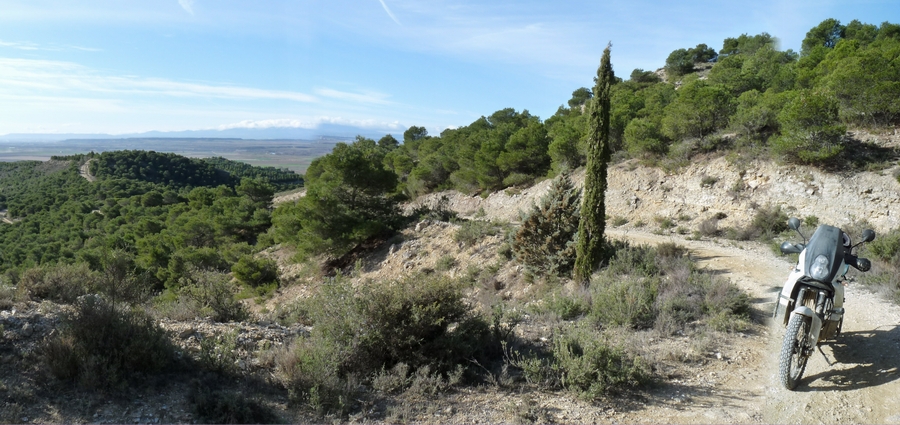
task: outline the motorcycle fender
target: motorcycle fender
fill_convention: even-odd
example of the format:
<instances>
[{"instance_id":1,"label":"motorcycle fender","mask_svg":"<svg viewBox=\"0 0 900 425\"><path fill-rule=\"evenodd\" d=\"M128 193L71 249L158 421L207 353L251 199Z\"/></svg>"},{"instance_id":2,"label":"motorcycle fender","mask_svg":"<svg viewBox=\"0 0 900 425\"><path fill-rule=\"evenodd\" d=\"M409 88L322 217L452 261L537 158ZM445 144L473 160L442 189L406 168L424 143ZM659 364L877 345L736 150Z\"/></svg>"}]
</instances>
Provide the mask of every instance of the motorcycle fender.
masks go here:
<instances>
[{"instance_id":1,"label":"motorcycle fender","mask_svg":"<svg viewBox=\"0 0 900 425\"><path fill-rule=\"evenodd\" d=\"M811 325L809 333L810 341L818 341L819 337L822 327L822 322L820 318L816 315L814 311L808 307L802 305L797 307L793 310L792 314L797 314L806 316L811 318Z\"/></svg>"},{"instance_id":2,"label":"motorcycle fender","mask_svg":"<svg viewBox=\"0 0 900 425\"><path fill-rule=\"evenodd\" d=\"M789 317L788 310L793 300L797 280L804 274L798 268L794 268L785 282L776 302L773 314L773 318L777 318L779 314L783 314L785 317L784 324L786 327Z\"/></svg>"}]
</instances>

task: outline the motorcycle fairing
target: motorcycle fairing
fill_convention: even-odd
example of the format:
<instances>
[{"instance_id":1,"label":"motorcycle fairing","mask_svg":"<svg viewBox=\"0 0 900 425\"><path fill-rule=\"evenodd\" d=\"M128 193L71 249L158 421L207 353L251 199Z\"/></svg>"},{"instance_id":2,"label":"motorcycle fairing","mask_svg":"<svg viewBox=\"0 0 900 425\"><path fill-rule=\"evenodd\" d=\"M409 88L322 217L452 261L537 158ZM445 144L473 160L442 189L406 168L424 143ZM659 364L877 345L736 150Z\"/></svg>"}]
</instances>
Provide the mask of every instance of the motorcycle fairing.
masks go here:
<instances>
[{"instance_id":1,"label":"motorcycle fairing","mask_svg":"<svg viewBox=\"0 0 900 425\"><path fill-rule=\"evenodd\" d=\"M814 264L815 259L821 255L825 257L828 261L829 267L829 272L826 278L817 281L830 285L841 269L843 262L842 232L839 228L827 225L820 225L810 239L806 249L804 268L808 276Z\"/></svg>"}]
</instances>

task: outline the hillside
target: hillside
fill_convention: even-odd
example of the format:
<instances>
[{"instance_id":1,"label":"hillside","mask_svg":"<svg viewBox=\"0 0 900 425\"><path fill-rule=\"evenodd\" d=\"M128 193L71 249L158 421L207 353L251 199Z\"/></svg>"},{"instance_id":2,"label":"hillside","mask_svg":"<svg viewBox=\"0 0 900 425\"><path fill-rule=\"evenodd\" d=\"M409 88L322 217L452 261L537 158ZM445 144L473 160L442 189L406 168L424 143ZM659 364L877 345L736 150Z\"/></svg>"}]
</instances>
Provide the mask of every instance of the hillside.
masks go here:
<instances>
[{"instance_id":1,"label":"hillside","mask_svg":"<svg viewBox=\"0 0 900 425\"><path fill-rule=\"evenodd\" d=\"M753 218L749 205L783 205L800 217L815 215L823 222L870 215L878 231L892 226L889 215L874 215L872 203L854 202L822 208L834 193L850 198L869 187L890 206L891 170L846 178L804 167L758 163L734 165L720 156L672 174L626 161L611 170L610 215L624 218L628 222L608 230L609 237L637 244L677 243L688 248L699 266L733 282L750 296L754 324L738 332L693 332L660 339L652 331L618 335L621 343L647 356L656 369L658 385L639 393L613 395L589 402L567 391L548 391L522 380L522 375L497 373L495 383L429 392L407 391L372 406L372 410L349 420L472 423L521 422L598 423L663 423L891 422L896 408L892 334L890 327L900 316L900 310L858 285L849 288L844 340L824 348L829 366L818 353L811 361L803 384L811 391L787 392L776 385L774 371L782 329L767 322L773 301L789 263L755 242L691 236L704 220L722 211L721 227L736 226ZM131 387L123 397L94 396L43 378L33 355L70 307L52 302L15 301L0 312L3 322L3 361L10 366L31 365L23 375L9 367L1 378L7 398L2 417L19 422L179 422L197 419L196 385L218 385L225 388L242 381L247 396L291 422L319 421L303 408L298 409L276 384L246 380L271 374L278 355L260 347L286 347L312 328L285 320L298 299L308 298L323 285L303 265L290 265L288 250L271 250L268 254L280 259L287 284L269 296L247 304L252 316L243 322L219 323L204 318L161 319L161 323L184 353L205 353L204 340L235 347L222 366L232 378L197 375L184 381L185 371L157 378L148 390ZM398 279L426 270L456 276L472 275L477 283L466 296L474 306L517 305L529 312L540 311L548 284L527 279L520 265L502 258L503 233L463 243L457 237L462 224L428 220L413 224L360 259L350 279L357 285ZM448 199L445 205L462 216L481 220L518 221L520 213L546 193L548 181L533 187L481 197L445 192L418 199L417 204L432 203L441 196ZM566 324L546 313L527 313L512 329L521 344L546 345L555 327ZM724 184L745 168L754 170L743 174L748 187L739 199L729 203ZM791 199L801 181L822 188L822 194L805 192L801 202ZM664 230L658 217L671 217L678 224ZM710 187L702 187L703 175L720 179ZM689 230L679 235L678 226Z\"/></svg>"},{"instance_id":2,"label":"hillside","mask_svg":"<svg viewBox=\"0 0 900 425\"><path fill-rule=\"evenodd\" d=\"M377 141L360 136L311 161L304 177L285 169L249 166L222 158L194 159L172 153L132 150L60 156L46 162L0 163L0 393L2 422L182 422L241 423L299 422L434 423L641 423L896 422L895 320L900 316L900 224L897 217L900 149L896 95L900 89L900 26L829 20L810 31L800 53L778 50L777 39L766 33L725 39L719 52L704 44L671 52L663 72L635 70L627 81L613 75L607 47L594 89L581 88L547 120L509 107L433 136L423 127L409 126L401 141L388 134ZM876 266L867 274L853 272L843 337L815 354L797 392L784 391L775 381L775 359L783 330L770 319L774 298L793 260L772 250L782 240L799 238L785 226L789 215L800 218L807 233L819 223L838 225L855 239L868 227L880 236L861 250ZM585 166L608 163L605 191L606 238L599 261L571 279L580 220Z\"/></svg>"},{"instance_id":3,"label":"hillside","mask_svg":"<svg viewBox=\"0 0 900 425\"><path fill-rule=\"evenodd\" d=\"M612 220L625 219L625 228L657 229L660 219L671 219L674 225L661 231L665 233L680 233L688 238L705 221L714 219L721 228L745 226L760 207L780 207L790 215L801 217L816 216L822 222L842 226L857 220L866 220L875 230L883 232L900 227L900 216L895 211L900 205L897 176L900 172L900 166L894 163L876 171L827 172L815 167L777 163L764 159L734 161L723 155L699 158L689 166L671 172L655 167L647 167L634 160L616 164L610 168L607 198L607 215ZM480 209L493 212L491 216L499 220L518 221L521 213L538 201L551 183L546 180L528 189L512 189L492 193L485 197L464 195L454 191L429 194L417 200L421 204L434 206L441 197L448 196L453 209L466 216L472 216ZM850 133L859 140L886 149L900 149L900 133L889 131L878 135L861 132ZM583 180L583 174L577 173L573 176L578 184Z\"/></svg>"}]
</instances>

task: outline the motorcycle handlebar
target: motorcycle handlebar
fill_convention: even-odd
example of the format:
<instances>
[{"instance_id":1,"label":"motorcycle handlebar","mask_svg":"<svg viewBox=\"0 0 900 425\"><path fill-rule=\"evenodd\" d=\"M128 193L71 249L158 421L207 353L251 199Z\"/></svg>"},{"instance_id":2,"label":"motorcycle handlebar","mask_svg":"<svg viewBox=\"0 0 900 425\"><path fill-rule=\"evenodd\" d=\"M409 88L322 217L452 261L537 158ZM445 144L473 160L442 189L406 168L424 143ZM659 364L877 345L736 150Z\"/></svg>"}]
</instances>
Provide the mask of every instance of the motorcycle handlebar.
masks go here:
<instances>
[{"instance_id":1,"label":"motorcycle handlebar","mask_svg":"<svg viewBox=\"0 0 900 425\"><path fill-rule=\"evenodd\" d=\"M871 267L871 263L868 259L864 258L857 257L852 255L845 255L845 263L852 266L857 269L863 272L869 271Z\"/></svg>"}]
</instances>

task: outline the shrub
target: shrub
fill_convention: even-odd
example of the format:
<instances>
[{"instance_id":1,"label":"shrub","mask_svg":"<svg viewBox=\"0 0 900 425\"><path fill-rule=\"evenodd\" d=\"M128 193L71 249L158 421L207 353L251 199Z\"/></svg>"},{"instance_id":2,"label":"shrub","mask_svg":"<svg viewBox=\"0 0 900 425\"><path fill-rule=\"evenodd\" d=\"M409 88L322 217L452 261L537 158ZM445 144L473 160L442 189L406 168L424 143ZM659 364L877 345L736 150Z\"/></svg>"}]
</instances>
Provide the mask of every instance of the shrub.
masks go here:
<instances>
[{"instance_id":1,"label":"shrub","mask_svg":"<svg viewBox=\"0 0 900 425\"><path fill-rule=\"evenodd\" d=\"M736 240L747 240L756 239L767 242L781 233L790 228L787 225L788 215L778 206L767 206L758 209L750 223L746 226L742 228L729 228L725 230L725 238Z\"/></svg>"},{"instance_id":2,"label":"shrub","mask_svg":"<svg viewBox=\"0 0 900 425\"><path fill-rule=\"evenodd\" d=\"M651 326L655 317L654 304L659 283L657 278L643 277L621 278L601 278L592 284L593 291L592 296L591 317L598 323L609 326L626 326L632 328L647 328Z\"/></svg>"},{"instance_id":3,"label":"shrub","mask_svg":"<svg viewBox=\"0 0 900 425\"><path fill-rule=\"evenodd\" d=\"M580 193L567 175L562 175L553 180L549 192L542 199L540 205L534 207L526 218L516 234L512 247L518 261L528 267L530 271L542 274L569 275L575 262L575 235L578 231L580 203Z\"/></svg>"},{"instance_id":4,"label":"shrub","mask_svg":"<svg viewBox=\"0 0 900 425\"><path fill-rule=\"evenodd\" d=\"M435 265L435 269L439 271L447 271L455 267L458 263L455 257L451 255L445 255L438 259Z\"/></svg>"},{"instance_id":5,"label":"shrub","mask_svg":"<svg viewBox=\"0 0 900 425\"><path fill-rule=\"evenodd\" d=\"M0 310L5 310L10 308L18 302L19 298L16 288L0 281Z\"/></svg>"},{"instance_id":6,"label":"shrub","mask_svg":"<svg viewBox=\"0 0 900 425\"><path fill-rule=\"evenodd\" d=\"M673 227L675 227L675 221L668 217L656 216L655 215L654 219L660 228L661 229L669 229Z\"/></svg>"},{"instance_id":7,"label":"shrub","mask_svg":"<svg viewBox=\"0 0 900 425\"><path fill-rule=\"evenodd\" d=\"M279 419L270 408L259 402L248 398L242 394L223 390L214 390L206 386L196 385L189 394L188 399L193 405L194 413L197 419L203 423L220 424L235 424L280 423Z\"/></svg>"},{"instance_id":8,"label":"shrub","mask_svg":"<svg viewBox=\"0 0 900 425\"><path fill-rule=\"evenodd\" d=\"M897 254L900 253L900 230L895 229L885 234L880 235L873 241L865 245L865 249L867 253L880 260L887 262L893 261L897 258Z\"/></svg>"},{"instance_id":9,"label":"shrub","mask_svg":"<svg viewBox=\"0 0 900 425\"><path fill-rule=\"evenodd\" d=\"M278 369L284 384L297 399L320 411L345 411L353 402L360 381L401 363L406 364L412 372L426 367L435 373L448 374L459 365L469 365L472 360L485 364L499 354L499 343L492 342L490 328L483 318L472 315L463 299L461 284L439 275L417 275L398 282L372 283L356 287L343 279L337 279L307 304L314 327L309 338L301 340L280 358Z\"/></svg>"},{"instance_id":10,"label":"shrub","mask_svg":"<svg viewBox=\"0 0 900 425\"><path fill-rule=\"evenodd\" d=\"M179 279L181 286L179 294L187 297L197 303L204 315L209 315L213 320L222 322L243 320L248 315L242 304L235 299L235 286L231 283L230 278L226 273L208 270L192 269L186 275Z\"/></svg>"},{"instance_id":11,"label":"shrub","mask_svg":"<svg viewBox=\"0 0 900 425\"><path fill-rule=\"evenodd\" d=\"M466 246L472 246L489 236L493 236L499 234L502 228L500 224L488 221L480 220L469 220L461 223L459 228L454 236L455 241L461 243Z\"/></svg>"},{"instance_id":12,"label":"shrub","mask_svg":"<svg viewBox=\"0 0 900 425\"><path fill-rule=\"evenodd\" d=\"M274 260L263 258L256 258L250 255L244 255L232 266L231 270L236 279L241 283L255 287L272 283L278 281L278 267Z\"/></svg>"},{"instance_id":13,"label":"shrub","mask_svg":"<svg viewBox=\"0 0 900 425\"><path fill-rule=\"evenodd\" d=\"M731 282L695 268L686 248L673 243L664 243L654 247L619 245L608 266L598 274L591 284L591 318L603 326L626 326L630 328L652 328L663 334L669 334L685 328L689 323L700 322L719 330L742 330L746 328L749 311L749 298Z\"/></svg>"},{"instance_id":14,"label":"shrub","mask_svg":"<svg viewBox=\"0 0 900 425\"><path fill-rule=\"evenodd\" d=\"M237 359L236 342L237 332L215 333L204 337L200 342L200 348L199 359L201 364L208 369L222 373L230 372L234 367L234 363Z\"/></svg>"},{"instance_id":15,"label":"shrub","mask_svg":"<svg viewBox=\"0 0 900 425\"><path fill-rule=\"evenodd\" d=\"M701 187L711 187L715 185L715 183L717 183L719 179L718 178L706 175L701 176Z\"/></svg>"},{"instance_id":16,"label":"shrub","mask_svg":"<svg viewBox=\"0 0 900 425\"><path fill-rule=\"evenodd\" d=\"M645 385L650 382L650 368L640 357L630 356L620 349L610 346L600 332L588 326L578 325L565 328L554 336L549 359L542 360L532 357L527 357L518 361L518 365L523 368L527 380L553 388L561 387L574 392L588 399L595 399L605 395Z\"/></svg>"},{"instance_id":17,"label":"shrub","mask_svg":"<svg viewBox=\"0 0 900 425\"><path fill-rule=\"evenodd\" d=\"M73 265L40 266L25 270L19 278L18 283L19 290L36 299L46 299L62 303L72 303L80 296L85 294L94 286L98 276L90 270L86 264L81 263Z\"/></svg>"},{"instance_id":18,"label":"shrub","mask_svg":"<svg viewBox=\"0 0 900 425\"><path fill-rule=\"evenodd\" d=\"M579 317L590 311L590 306L586 299L576 296L565 296L561 294L556 294L547 301L547 309L555 314L562 320L571 320Z\"/></svg>"},{"instance_id":19,"label":"shrub","mask_svg":"<svg viewBox=\"0 0 900 425\"><path fill-rule=\"evenodd\" d=\"M839 104L834 95L822 92L803 91L793 99L787 103L777 117L782 129L782 136L771 139L771 144L775 153L783 156L791 161L822 166L828 164L837 159L844 149L843 137L847 128L839 123Z\"/></svg>"},{"instance_id":20,"label":"shrub","mask_svg":"<svg viewBox=\"0 0 900 425\"><path fill-rule=\"evenodd\" d=\"M59 333L47 340L43 348L44 361L53 375L60 379L78 382L87 387L108 387L123 384L128 378L138 375L158 372L174 360L174 351L166 334L147 314L139 310L123 310L95 296L85 296L76 303L74 312L63 319Z\"/></svg>"},{"instance_id":21,"label":"shrub","mask_svg":"<svg viewBox=\"0 0 900 425\"><path fill-rule=\"evenodd\" d=\"M419 220L434 220L448 222L457 218L457 212L450 210L449 199L447 195L442 195L434 204L433 206L423 205L416 206L411 215Z\"/></svg>"},{"instance_id":22,"label":"shrub","mask_svg":"<svg viewBox=\"0 0 900 425\"><path fill-rule=\"evenodd\" d=\"M717 236L720 232L718 226L719 220L714 217L712 217L701 222L698 227L698 231L700 235L707 237Z\"/></svg>"}]
</instances>

